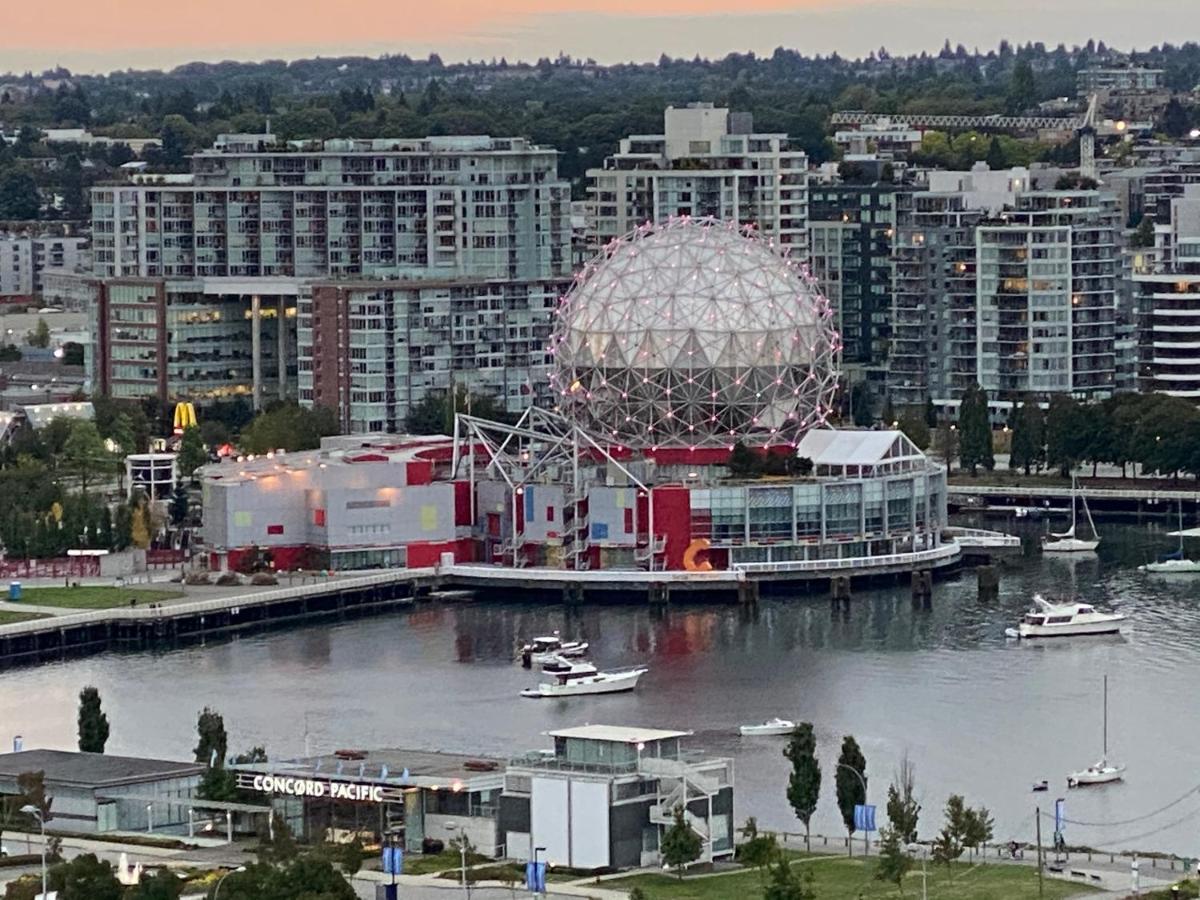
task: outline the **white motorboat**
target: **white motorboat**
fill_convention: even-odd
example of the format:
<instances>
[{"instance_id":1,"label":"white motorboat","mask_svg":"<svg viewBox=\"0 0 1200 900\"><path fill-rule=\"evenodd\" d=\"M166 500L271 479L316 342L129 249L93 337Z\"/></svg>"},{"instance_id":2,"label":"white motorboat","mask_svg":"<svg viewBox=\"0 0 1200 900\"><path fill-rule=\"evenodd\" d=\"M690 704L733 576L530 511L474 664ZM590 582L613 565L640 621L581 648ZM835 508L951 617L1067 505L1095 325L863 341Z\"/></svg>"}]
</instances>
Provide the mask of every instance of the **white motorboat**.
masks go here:
<instances>
[{"instance_id":1,"label":"white motorboat","mask_svg":"<svg viewBox=\"0 0 1200 900\"><path fill-rule=\"evenodd\" d=\"M1119 632L1122 624L1127 618L1124 614L1099 612L1092 605L1076 602L1057 604L1051 603L1040 595L1034 595L1033 600L1034 607L1022 619L1016 628L1006 629L1006 635L1013 638L1037 638L1110 634Z\"/></svg>"},{"instance_id":2,"label":"white motorboat","mask_svg":"<svg viewBox=\"0 0 1200 900\"><path fill-rule=\"evenodd\" d=\"M1107 674L1104 678L1103 725L1103 755L1099 761L1083 770L1072 773L1068 776L1067 783L1070 788L1111 783L1122 780L1127 766L1109 762L1107 758L1107 713L1108 679Z\"/></svg>"},{"instance_id":3,"label":"white motorboat","mask_svg":"<svg viewBox=\"0 0 1200 900\"><path fill-rule=\"evenodd\" d=\"M584 662L575 662L568 671L555 673L555 681L550 683L542 683L533 688L522 690L521 696L529 698L541 698L596 694L618 693L633 690L637 685L639 678L649 670L644 667L635 667L607 672L599 672L594 665Z\"/></svg>"},{"instance_id":4,"label":"white motorboat","mask_svg":"<svg viewBox=\"0 0 1200 900\"><path fill-rule=\"evenodd\" d=\"M791 734L796 728L795 722L776 717L759 724L740 726L739 731L742 736L769 736Z\"/></svg>"},{"instance_id":5,"label":"white motorboat","mask_svg":"<svg viewBox=\"0 0 1200 900\"><path fill-rule=\"evenodd\" d=\"M1066 532L1058 533L1051 532L1043 541L1042 548L1044 553L1074 553L1096 551L1100 541L1085 497L1080 497L1093 539L1087 540L1077 537L1077 508L1076 501L1077 489L1076 480L1072 476L1071 507L1071 526Z\"/></svg>"},{"instance_id":6,"label":"white motorboat","mask_svg":"<svg viewBox=\"0 0 1200 900\"><path fill-rule=\"evenodd\" d=\"M537 637L520 648L519 653L523 667L529 668L536 664L543 664L551 661L557 657L570 658L578 658L586 654L589 646L587 642L575 641L563 641L560 635L556 630L552 635Z\"/></svg>"},{"instance_id":7,"label":"white motorboat","mask_svg":"<svg viewBox=\"0 0 1200 900\"><path fill-rule=\"evenodd\" d=\"M1182 500L1179 504L1179 530L1170 535L1179 537L1179 545L1177 550L1155 562L1145 564L1138 567L1140 571L1159 574L1200 574L1200 560L1186 559L1184 552L1183 538L1195 530L1187 531L1183 527Z\"/></svg>"}]
</instances>

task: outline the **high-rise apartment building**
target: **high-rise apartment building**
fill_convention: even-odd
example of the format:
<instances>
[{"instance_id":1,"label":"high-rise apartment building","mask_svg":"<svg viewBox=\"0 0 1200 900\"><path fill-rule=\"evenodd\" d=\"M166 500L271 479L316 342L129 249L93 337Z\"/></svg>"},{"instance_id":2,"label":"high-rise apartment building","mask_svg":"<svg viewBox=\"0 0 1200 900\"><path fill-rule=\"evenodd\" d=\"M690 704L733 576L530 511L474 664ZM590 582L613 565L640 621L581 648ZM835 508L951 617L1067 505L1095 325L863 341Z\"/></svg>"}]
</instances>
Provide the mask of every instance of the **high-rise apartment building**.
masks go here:
<instances>
[{"instance_id":1,"label":"high-rise apartment building","mask_svg":"<svg viewBox=\"0 0 1200 900\"><path fill-rule=\"evenodd\" d=\"M897 220L897 194L907 189L889 181L850 183L810 184L809 215L810 270L833 308L842 343L840 367L850 384L867 383L873 394L882 395L891 340L894 273L893 245Z\"/></svg>"},{"instance_id":2,"label":"high-rise apartment building","mask_svg":"<svg viewBox=\"0 0 1200 900\"><path fill-rule=\"evenodd\" d=\"M1200 400L1200 185L1190 185L1183 195L1170 201L1168 222L1155 222L1155 247L1134 252L1134 284L1139 316L1138 327L1139 352L1138 387L1144 391L1154 391Z\"/></svg>"},{"instance_id":3,"label":"high-rise apartment building","mask_svg":"<svg viewBox=\"0 0 1200 900\"><path fill-rule=\"evenodd\" d=\"M587 234L593 252L645 222L662 222L674 216L707 216L753 224L781 244L795 247L797 253L806 253L807 188L807 155L792 147L786 134L754 133L752 116L700 102L682 108L668 107L664 115L664 134L631 136L621 140L618 152L606 159L602 168L588 170Z\"/></svg>"},{"instance_id":4,"label":"high-rise apartment building","mask_svg":"<svg viewBox=\"0 0 1200 900\"><path fill-rule=\"evenodd\" d=\"M980 383L994 400L1013 401L1025 394L1067 393L1081 397L1106 397L1115 390L1117 289L1120 267L1121 221L1115 198L1095 190L1032 190L1027 169L991 172L982 163L968 173L930 172L927 191L917 191L901 210L897 241L893 345L889 384L894 403L955 403L972 382Z\"/></svg>"},{"instance_id":5,"label":"high-rise apartment building","mask_svg":"<svg viewBox=\"0 0 1200 900\"><path fill-rule=\"evenodd\" d=\"M306 312L312 284L372 281L526 285L565 281L571 270L570 187L557 177L557 154L521 139L480 136L290 142L263 135L222 135L212 148L194 155L189 176L142 176L132 183L93 189L94 266L108 296L98 306L96 361L116 390L131 393L150 389L162 399L198 399L246 393L258 404L275 393L312 403L311 367L299 368L298 359L312 360L313 347L296 343L319 335L320 327ZM151 373L144 364L153 340L161 352L165 337L165 365ZM354 316L347 327L371 330L374 316ZM399 384L409 372L394 368L386 373ZM377 394L373 388L354 389L347 396ZM345 370L347 379L362 375L354 364ZM338 410L346 418L381 419ZM140 298L136 309L130 308L130 290Z\"/></svg>"}]
</instances>

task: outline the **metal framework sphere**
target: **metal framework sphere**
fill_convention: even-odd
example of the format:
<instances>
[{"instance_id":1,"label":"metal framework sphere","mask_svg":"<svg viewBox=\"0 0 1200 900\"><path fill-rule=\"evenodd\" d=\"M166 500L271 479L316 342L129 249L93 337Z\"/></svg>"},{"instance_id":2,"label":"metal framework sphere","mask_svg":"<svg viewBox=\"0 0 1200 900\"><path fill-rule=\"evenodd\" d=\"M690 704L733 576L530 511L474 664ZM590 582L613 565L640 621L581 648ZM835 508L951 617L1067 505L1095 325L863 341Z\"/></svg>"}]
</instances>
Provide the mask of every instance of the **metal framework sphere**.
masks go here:
<instances>
[{"instance_id":1,"label":"metal framework sphere","mask_svg":"<svg viewBox=\"0 0 1200 900\"><path fill-rule=\"evenodd\" d=\"M558 308L550 349L555 359L551 377L559 409L599 441L638 448L675 447L728 447L739 441L758 445L795 444L804 432L825 422L837 386L834 360L839 344L829 304L805 269L748 226L686 217L641 227L612 243L580 273Z\"/></svg>"}]
</instances>

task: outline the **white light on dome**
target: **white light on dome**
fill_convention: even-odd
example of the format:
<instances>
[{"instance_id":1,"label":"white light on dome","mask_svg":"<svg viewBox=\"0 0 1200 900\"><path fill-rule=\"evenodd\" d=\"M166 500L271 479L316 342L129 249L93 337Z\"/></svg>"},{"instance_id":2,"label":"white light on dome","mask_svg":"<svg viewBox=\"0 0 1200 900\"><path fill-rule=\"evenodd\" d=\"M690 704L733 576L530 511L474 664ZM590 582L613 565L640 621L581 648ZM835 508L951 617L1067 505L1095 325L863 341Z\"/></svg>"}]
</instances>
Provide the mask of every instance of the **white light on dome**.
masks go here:
<instances>
[{"instance_id":1,"label":"white light on dome","mask_svg":"<svg viewBox=\"0 0 1200 900\"><path fill-rule=\"evenodd\" d=\"M792 264L752 228L685 216L657 226L643 225L608 246L563 299L553 337L555 369L551 376L556 392L564 398L560 409L592 434L619 438L626 446L647 446L647 434L654 434L654 446L728 446L730 437L768 444L794 444L808 427L822 424L837 385L833 362L838 343L828 303L806 272ZM577 383L587 391L570 390Z\"/></svg>"}]
</instances>

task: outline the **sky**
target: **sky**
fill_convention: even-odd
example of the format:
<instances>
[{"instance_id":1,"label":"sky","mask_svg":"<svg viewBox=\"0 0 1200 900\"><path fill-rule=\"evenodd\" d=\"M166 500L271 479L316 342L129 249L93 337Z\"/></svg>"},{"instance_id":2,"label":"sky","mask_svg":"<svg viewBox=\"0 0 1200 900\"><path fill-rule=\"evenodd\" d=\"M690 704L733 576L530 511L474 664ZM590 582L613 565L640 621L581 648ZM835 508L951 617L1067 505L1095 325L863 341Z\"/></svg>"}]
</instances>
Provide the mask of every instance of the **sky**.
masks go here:
<instances>
[{"instance_id":1,"label":"sky","mask_svg":"<svg viewBox=\"0 0 1200 900\"><path fill-rule=\"evenodd\" d=\"M1197 0L781 0L361 0L91 0L58 0L49 8L28 0L4 0L0 24L0 71L40 71L60 64L76 72L104 72L128 68L167 68L190 61L289 59L317 56L439 53L446 62L497 57L531 60L560 53L607 62L656 60L663 51L675 57L722 56L732 51L768 53L781 44L808 54L835 52L853 58L885 45L892 54L937 50L945 39L986 50L1002 40L1084 43L1090 36L1122 49L1143 48L1166 41L1200 40Z\"/></svg>"}]
</instances>

